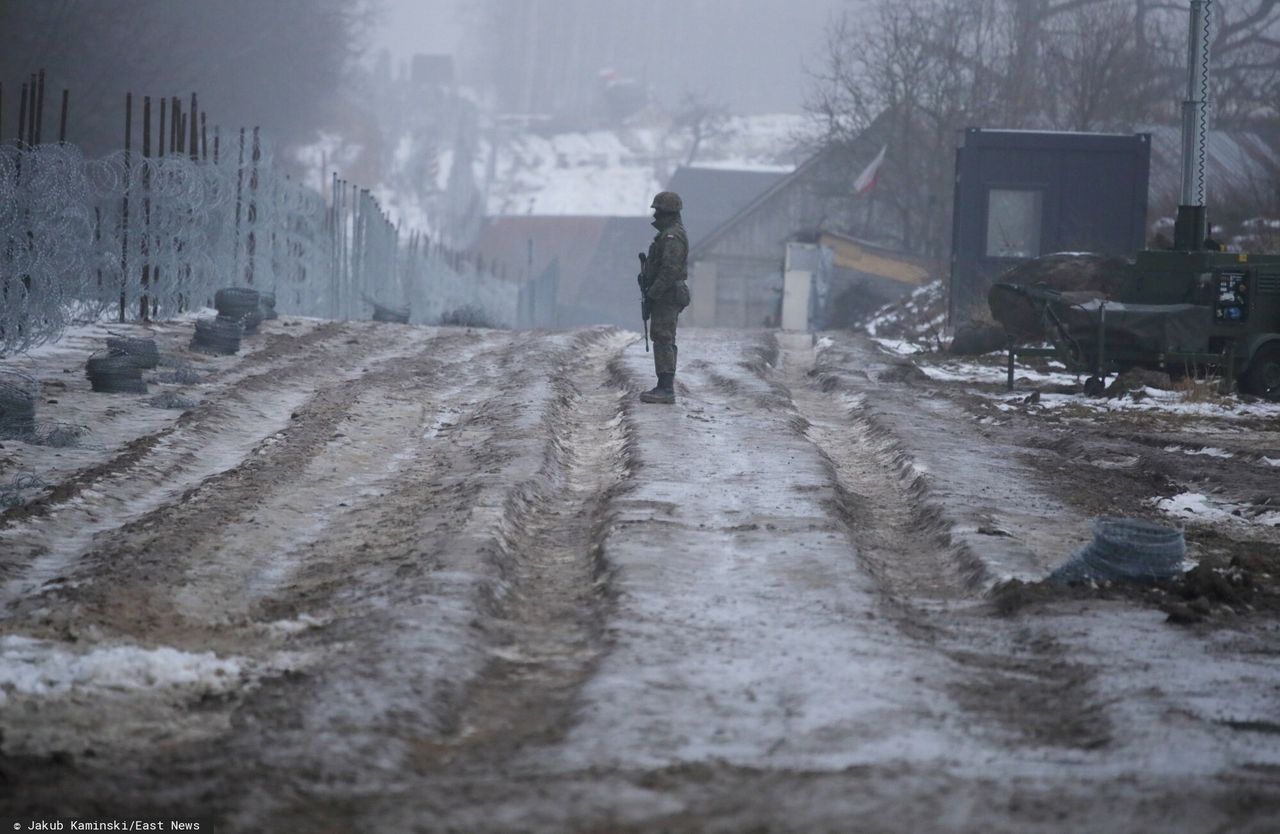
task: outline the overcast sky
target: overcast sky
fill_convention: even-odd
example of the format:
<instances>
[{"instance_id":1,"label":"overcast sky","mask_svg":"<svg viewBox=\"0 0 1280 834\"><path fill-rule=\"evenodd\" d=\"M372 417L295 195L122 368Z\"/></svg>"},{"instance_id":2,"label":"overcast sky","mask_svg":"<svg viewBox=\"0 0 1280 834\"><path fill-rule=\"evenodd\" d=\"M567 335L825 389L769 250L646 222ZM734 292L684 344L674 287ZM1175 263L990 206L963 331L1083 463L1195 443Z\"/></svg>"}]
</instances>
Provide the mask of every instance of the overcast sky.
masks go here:
<instances>
[{"instance_id":1,"label":"overcast sky","mask_svg":"<svg viewBox=\"0 0 1280 834\"><path fill-rule=\"evenodd\" d=\"M634 45L634 60L619 60L620 68L645 77L645 81L706 94L737 112L800 112L809 82L803 67L821 64L825 26L833 12L860 5L856 0L684 0L675 4L656 2L626 3L627 12L613 15L616 31L593 29L582 34L594 43L617 40ZM374 34L373 47L390 49L397 65L416 52L456 53L467 33L464 17L472 4L459 0L381 0L385 5L381 25ZM656 37L676 42L683 59L680 67L653 67L645 58L646 44ZM568 5L574 0L533 0L545 9ZM602 67L582 66L582 74L594 76ZM501 0L516 6L531 0ZM666 19L658 21L660 7ZM637 20L644 22L637 31Z\"/></svg>"},{"instance_id":2,"label":"overcast sky","mask_svg":"<svg viewBox=\"0 0 1280 834\"><path fill-rule=\"evenodd\" d=\"M374 49L388 48L395 59L406 59L416 52L452 54L456 49L464 31L458 19L459 0L382 0L384 8L380 25L374 33Z\"/></svg>"}]
</instances>

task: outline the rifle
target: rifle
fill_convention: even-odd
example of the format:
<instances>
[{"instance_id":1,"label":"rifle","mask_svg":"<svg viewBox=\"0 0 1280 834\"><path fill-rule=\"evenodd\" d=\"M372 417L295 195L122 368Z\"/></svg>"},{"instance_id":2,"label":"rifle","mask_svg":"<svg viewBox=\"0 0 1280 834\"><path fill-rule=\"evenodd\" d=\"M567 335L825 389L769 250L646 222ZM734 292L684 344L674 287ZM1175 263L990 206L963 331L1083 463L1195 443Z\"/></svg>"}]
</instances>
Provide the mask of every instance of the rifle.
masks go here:
<instances>
[{"instance_id":1,"label":"rifle","mask_svg":"<svg viewBox=\"0 0 1280 834\"><path fill-rule=\"evenodd\" d=\"M646 261L647 257L645 253L640 253L638 255L641 266L637 279L641 292L641 303L642 321L645 341L646 353L649 353L649 342L648 327L647 323L651 314L650 302L646 295L646 289L644 281Z\"/></svg>"}]
</instances>

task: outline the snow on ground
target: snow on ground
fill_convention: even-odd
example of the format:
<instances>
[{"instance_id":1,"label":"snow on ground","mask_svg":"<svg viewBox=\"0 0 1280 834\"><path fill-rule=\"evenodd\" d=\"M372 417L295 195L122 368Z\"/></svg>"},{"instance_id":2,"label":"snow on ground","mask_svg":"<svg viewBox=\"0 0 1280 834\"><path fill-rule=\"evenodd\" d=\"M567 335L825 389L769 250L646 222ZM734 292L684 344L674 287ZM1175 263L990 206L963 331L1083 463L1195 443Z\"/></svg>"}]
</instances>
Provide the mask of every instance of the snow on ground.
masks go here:
<instances>
[{"instance_id":1,"label":"snow on ground","mask_svg":"<svg viewBox=\"0 0 1280 834\"><path fill-rule=\"evenodd\" d=\"M1163 447L1165 451L1178 452L1193 456L1204 456L1225 459L1229 459L1234 457L1233 453L1213 447L1191 448L1175 445Z\"/></svg>"},{"instance_id":2,"label":"snow on ground","mask_svg":"<svg viewBox=\"0 0 1280 834\"><path fill-rule=\"evenodd\" d=\"M1150 510L1197 513L1220 530L1254 533L1274 507L1243 523L1217 485L1248 470L1264 484L1276 447L1223 458L1231 442L1167 437L1106 450L1117 469L1093 468L1070 444L1081 427L1033 423L992 432L968 408L990 415L990 382L893 383L880 377L901 360L848 335L682 330L678 404L662 408L635 402L653 367L634 334L604 329L539 333L346 323L305 328L288 320L268 324L249 355L211 360L202 407L155 429L137 398L89 395L81 379L47 408L121 424L109 449L90 450L69 493L4 519L0 566L12 592L0 605L0 753L36 764L4 771L23 810L71 805L139 810L201 802L230 830L310 830L322 823L360 830L530 830L846 830L853 819L880 829L1011 832L1264 830L1276 800L1274 622L1240 616L1207 633L1180 630L1150 605L1077 597L1036 616L991 616L985 591L997 578L1041 579L1088 534L1089 500L1100 490ZM1157 509L1139 457L1222 474L1218 484L1182 485ZM42 384L83 360L95 334L81 332L70 349L28 358ZM179 349L187 325L174 325L161 351ZM6 441L3 453L22 460L40 451ZM132 456L120 450L145 434L150 444Z\"/></svg>"},{"instance_id":3,"label":"snow on ground","mask_svg":"<svg viewBox=\"0 0 1280 834\"><path fill-rule=\"evenodd\" d=\"M1108 398L1092 398L1079 394L1041 393L1037 403L1026 407L1021 401L1027 394L1026 390L995 394L989 393L981 394L994 401L997 408L1004 411L1020 409L1050 413L1067 409L1097 414L1116 413L1163 415L1185 418L1229 421L1262 418L1280 418L1280 403L1258 402L1246 402L1235 396L1222 396L1206 402L1188 398L1181 392L1148 388L1139 389L1141 395L1138 399L1130 395ZM1016 375L1033 382L1038 381L1035 372L1020 368ZM966 381L982 381L982 374L973 374L978 378L960 377Z\"/></svg>"},{"instance_id":4,"label":"snow on ground","mask_svg":"<svg viewBox=\"0 0 1280 834\"><path fill-rule=\"evenodd\" d=\"M1154 502L1155 506L1168 515L1190 523L1210 525L1223 522L1233 522L1259 525L1269 527L1280 527L1280 511L1251 507L1213 499L1199 492L1183 492L1169 498L1159 499Z\"/></svg>"},{"instance_id":5,"label":"snow on ground","mask_svg":"<svg viewBox=\"0 0 1280 834\"><path fill-rule=\"evenodd\" d=\"M44 696L62 696L81 691L156 688L184 689L196 695L223 693L239 687L245 668L241 658L220 658L211 652L185 652L168 647L148 648L124 645L95 647L83 652L68 651L59 643L13 635L0 637L0 706L9 693Z\"/></svg>"},{"instance_id":6,"label":"snow on ground","mask_svg":"<svg viewBox=\"0 0 1280 834\"><path fill-rule=\"evenodd\" d=\"M706 331L687 337L682 349L699 360L681 377L690 390L673 411L636 411L637 454L646 462L644 479L618 502L618 521L604 548L618 571L619 604L613 629L615 645L584 692L582 715L555 767L657 767L712 759L747 768L766 760L779 767L840 769L877 760L918 761L965 754L966 739L937 718L950 708L935 697L920 697L928 660L894 640L891 620L868 621L865 612L876 608L874 582L848 554L847 535L826 509L835 499L826 465L811 443L788 426L792 414L781 403L771 406L768 383L733 366L752 345L743 334L720 338ZM648 378L650 358L633 350L625 365L635 379ZM851 640L850 623L857 620L864 639ZM680 431L667 430L674 417Z\"/></svg>"},{"instance_id":7,"label":"snow on ground","mask_svg":"<svg viewBox=\"0 0 1280 834\"><path fill-rule=\"evenodd\" d=\"M1015 391L987 391L992 385L1004 386L1007 382L1006 354L995 353L980 357L964 357L933 351L909 339L873 338L873 342L887 354L909 360L932 381L983 386L976 394L991 400L997 409L1053 412L1068 409L1102 414L1119 412L1161 414L1186 418L1233 419L1280 417L1280 404L1237 397L1213 395L1206 398L1202 393L1144 387L1121 396L1102 398L1087 397L1081 393L1067 394L1042 389L1078 387L1081 383L1081 375L1070 373L1058 362L1048 362L1049 371L1017 361L1014 368ZM1023 401L1030 391L1041 388L1037 403L1029 405ZM1211 456L1215 452L1201 449L1190 453Z\"/></svg>"},{"instance_id":8,"label":"snow on ground","mask_svg":"<svg viewBox=\"0 0 1280 834\"><path fill-rule=\"evenodd\" d=\"M493 215L557 215L648 216L647 200L636 197L660 191L667 176L685 160L685 137L653 128L604 130L543 135L530 132L507 137L496 147L485 141L473 165L476 182L488 184L488 214ZM798 131L802 129L804 117L773 115L731 118L726 124L723 135L707 140L696 159L697 166L762 171L788 172L794 168L792 149Z\"/></svg>"},{"instance_id":9,"label":"snow on ground","mask_svg":"<svg viewBox=\"0 0 1280 834\"><path fill-rule=\"evenodd\" d=\"M946 320L946 302L942 280L937 280L918 288L905 298L886 305L875 311L861 326L873 338L886 339L903 347L898 349L905 351L905 344L910 343L922 351L936 348Z\"/></svg>"}]
</instances>

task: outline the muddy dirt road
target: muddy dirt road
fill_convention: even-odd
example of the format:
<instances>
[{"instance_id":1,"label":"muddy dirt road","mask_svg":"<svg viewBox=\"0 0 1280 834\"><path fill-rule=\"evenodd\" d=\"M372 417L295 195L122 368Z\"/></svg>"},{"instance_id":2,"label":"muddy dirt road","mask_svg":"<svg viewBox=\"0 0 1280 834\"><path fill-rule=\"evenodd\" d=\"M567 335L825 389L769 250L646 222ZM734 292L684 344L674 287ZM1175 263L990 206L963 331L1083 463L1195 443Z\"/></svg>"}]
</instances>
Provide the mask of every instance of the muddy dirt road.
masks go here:
<instances>
[{"instance_id":1,"label":"muddy dirt road","mask_svg":"<svg viewBox=\"0 0 1280 834\"><path fill-rule=\"evenodd\" d=\"M63 455L6 440L0 478L39 464L51 486L0 515L0 819L199 819L221 831L676 831L1271 832L1280 822L1280 621L1266 589L1234 605L1217 600L1193 625L1173 625L1160 598L1102 590L991 589L1009 577L1035 583L1089 536L1088 519L1104 511L1152 515L1180 481L1201 478L1255 502L1280 480L1280 433L1260 422L1236 438L1252 455L1206 462L1185 450L1210 446L1203 428L1045 418L940 383L904 382L891 361L857 338L695 330L682 338L678 406L644 407L634 397L652 378L636 335L605 329L541 333L290 322L270 325L258 348L242 358L210 360L193 409L157 414L124 395L92 395L50 360L29 370L62 384L47 411L95 421L97 441ZM1228 525L1188 531L1192 555L1245 558L1259 577L1280 573L1280 527ZM160 333L162 349L181 350L178 329Z\"/></svg>"}]
</instances>

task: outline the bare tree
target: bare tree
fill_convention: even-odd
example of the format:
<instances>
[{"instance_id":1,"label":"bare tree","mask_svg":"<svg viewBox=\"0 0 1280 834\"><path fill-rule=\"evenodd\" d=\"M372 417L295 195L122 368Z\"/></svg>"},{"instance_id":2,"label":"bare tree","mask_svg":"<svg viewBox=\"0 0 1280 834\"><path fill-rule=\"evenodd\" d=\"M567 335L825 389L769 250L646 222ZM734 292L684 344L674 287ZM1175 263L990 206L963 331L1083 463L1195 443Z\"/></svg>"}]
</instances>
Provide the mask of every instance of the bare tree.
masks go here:
<instances>
[{"instance_id":1,"label":"bare tree","mask_svg":"<svg viewBox=\"0 0 1280 834\"><path fill-rule=\"evenodd\" d=\"M1253 0L1245 3L1216 3L1217 18L1212 47L1211 91L1215 124L1222 126L1245 126L1262 119L1274 119L1280 116L1280 101L1275 94L1280 84L1280 0Z\"/></svg>"},{"instance_id":2,"label":"bare tree","mask_svg":"<svg viewBox=\"0 0 1280 834\"><path fill-rule=\"evenodd\" d=\"M1074 131L1125 130L1168 114L1169 78L1179 52L1163 31L1151 30L1140 40L1132 36L1139 23L1138 9L1129 3L1109 2L1075 10L1044 29L1042 105L1049 111L1046 115L1052 127Z\"/></svg>"},{"instance_id":3,"label":"bare tree","mask_svg":"<svg viewBox=\"0 0 1280 834\"><path fill-rule=\"evenodd\" d=\"M1169 0L878 0L874 25L858 26L847 15L832 23L824 66L817 73L808 108L824 148L853 147L869 129L878 132L872 143L888 146L881 199L892 208L893 227L874 231L905 249L934 257L945 252L949 239L955 134L966 126L1130 131L1154 122L1175 123L1185 80L1187 5ZM1280 123L1280 0L1247 0L1223 13L1224 3L1214 4L1221 17L1215 30L1213 79L1216 123L1221 127Z\"/></svg>"},{"instance_id":4,"label":"bare tree","mask_svg":"<svg viewBox=\"0 0 1280 834\"><path fill-rule=\"evenodd\" d=\"M724 136L729 115L726 108L712 102L704 95L688 93L672 115L672 128L687 137L689 143L684 162L686 166L693 165L704 144Z\"/></svg>"},{"instance_id":5,"label":"bare tree","mask_svg":"<svg viewBox=\"0 0 1280 834\"><path fill-rule=\"evenodd\" d=\"M1000 106L998 79L1002 77L1001 54L991 47L1001 35L995 0L907 0L879 6L874 26L860 27L846 15L834 23L829 37L827 66L816 75L817 84L808 110L818 123L826 148L853 147L865 131L875 127L876 142L888 148L883 177L885 185L877 199L889 207L894 219L893 244L934 257L941 254L949 237L949 189L956 132L966 126L985 122Z\"/></svg>"}]
</instances>

